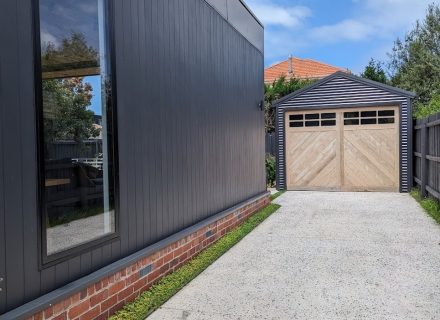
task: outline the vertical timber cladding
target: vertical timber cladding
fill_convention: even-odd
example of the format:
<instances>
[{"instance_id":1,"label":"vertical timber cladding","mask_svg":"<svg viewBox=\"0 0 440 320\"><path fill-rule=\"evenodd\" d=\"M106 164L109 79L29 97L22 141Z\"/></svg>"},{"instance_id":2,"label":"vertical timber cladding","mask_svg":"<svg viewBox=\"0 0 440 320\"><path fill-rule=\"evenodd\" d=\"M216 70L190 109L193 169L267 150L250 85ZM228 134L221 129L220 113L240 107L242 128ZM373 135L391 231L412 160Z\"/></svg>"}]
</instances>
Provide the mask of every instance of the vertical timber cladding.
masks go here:
<instances>
[{"instance_id":1,"label":"vertical timber cladding","mask_svg":"<svg viewBox=\"0 0 440 320\"><path fill-rule=\"evenodd\" d=\"M305 190L384 191L399 191L399 107L389 107L374 107L362 108L313 110L286 112L286 158L287 190Z\"/></svg>"},{"instance_id":2,"label":"vertical timber cladding","mask_svg":"<svg viewBox=\"0 0 440 320\"><path fill-rule=\"evenodd\" d=\"M290 143L296 143L293 141L289 142L289 134L286 125L289 119L289 112L295 111L310 112L314 109L320 112L335 110L336 116L343 117L343 112L349 108L366 109L374 107L399 107L395 122L396 137L399 148L398 152L399 188L400 192L408 192L412 184L411 174L412 168L410 153L412 146L411 132L412 128L411 109L411 100L416 95L406 91L342 72L337 72L303 89L297 91L275 102L276 114L278 146L277 163L277 189L289 189L289 184L287 151ZM330 180L330 176L335 174L332 170L340 173L342 169L335 167L339 163L345 163L337 159L326 170L329 176L325 177L328 181L324 181L325 190L341 190L343 176L337 180ZM327 128L322 130L328 133L321 133L321 144L344 146L337 141L338 137L332 129ZM322 157L338 157L337 152L329 147L324 150ZM362 131L354 133L344 129L345 136L350 138L350 135L358 134ZM312 144L312 148L318 148ZM363 188L351 188L359 190ZM340 119L341 124L344 119ZM317 165L319 169L319 159Z\"/></svg>"}]
</instances>

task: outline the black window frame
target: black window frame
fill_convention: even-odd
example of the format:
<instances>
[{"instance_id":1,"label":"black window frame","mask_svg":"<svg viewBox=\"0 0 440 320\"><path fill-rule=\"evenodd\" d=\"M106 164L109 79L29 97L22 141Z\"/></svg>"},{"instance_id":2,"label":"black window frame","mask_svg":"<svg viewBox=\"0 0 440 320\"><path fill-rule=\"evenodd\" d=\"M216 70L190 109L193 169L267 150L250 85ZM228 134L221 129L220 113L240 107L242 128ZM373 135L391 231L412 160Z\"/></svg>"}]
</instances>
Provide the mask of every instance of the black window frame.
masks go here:
<instances>
[{"instance_id":1,"label":"black window frame","mask_svg":"<svg viewBox=\"0 0 440 320\"><path fill-rule=\"evenodd\" d=\"M109 168L112 179L113 187L115 230L109 234L65 250L49 255L47 253L47 242L45 204L45 176L43 107L42 76L41 48L40 25L40 0L32 0L33 33L34 39L33 43L34 69L34 89L36 125L37 173L37 218L38 224L37 228L38 236L37 242L39 254L39 270L48 268L92 250L110 243L120 240L120 210L118 140L117 115L117 106L115 50L114 9L112 0L107 0L104 2L105 8L105 16L106 44L108 52L108 63L109 76L111 83L111 92L106 102L111 111L107 116L107 127L113 138L111 149L112 163Z\"/></svg>"}]
</instances>

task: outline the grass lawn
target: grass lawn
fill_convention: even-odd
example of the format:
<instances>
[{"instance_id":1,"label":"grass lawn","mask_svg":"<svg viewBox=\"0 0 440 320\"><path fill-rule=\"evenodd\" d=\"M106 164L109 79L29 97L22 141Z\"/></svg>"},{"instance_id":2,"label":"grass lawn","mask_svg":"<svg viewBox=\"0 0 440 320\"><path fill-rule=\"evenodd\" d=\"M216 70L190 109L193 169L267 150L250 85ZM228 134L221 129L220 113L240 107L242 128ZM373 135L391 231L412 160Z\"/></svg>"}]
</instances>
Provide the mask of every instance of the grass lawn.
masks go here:
<instances>
[{"instance_id":1,"label":"grass lawn","mask_svg":"<svg viewBox=\"0 0 440 320\"><path fill-rule=\"evenodd\" d=\"M132 303L126 305L125 307L109 319L114 320L142 320L153 312L168 300L181 289L243 238L268 217L277 210L281 206L274 204L270 204L257 212L244 222L226 234L211 246L204 250L194 258L173 273L160 279L159 282L143 293Z\"/></svg>"},{"instance_id":2,"label":"grass lawn","mask_svg":"<svg viewBox=\"0 0 440 320\"><path fill-rule=\"evenodd\" d=\"M439 202L432 198L428 197L429 198L424 198L422 197L419 189L415 188L410 193L419 203L425 210L436 222L440 224L440 206Z\"/></svg>"}]
</instances>

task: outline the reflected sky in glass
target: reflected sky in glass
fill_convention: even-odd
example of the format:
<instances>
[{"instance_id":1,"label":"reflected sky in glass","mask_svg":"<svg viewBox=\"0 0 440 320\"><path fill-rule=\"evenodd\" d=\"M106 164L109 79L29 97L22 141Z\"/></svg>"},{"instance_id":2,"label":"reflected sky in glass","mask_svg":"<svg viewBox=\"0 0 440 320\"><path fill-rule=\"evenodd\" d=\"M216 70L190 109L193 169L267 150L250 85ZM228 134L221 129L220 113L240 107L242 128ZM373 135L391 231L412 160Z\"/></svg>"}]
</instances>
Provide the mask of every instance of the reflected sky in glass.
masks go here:
<instances>
[{"instance_id":1,"label":"reflected sky in glass","mask_svg":"<svg viewBox=\"0 0 440 320\"><path fill-rule=\"evenodd\" d=\"M85 82L87 82L91 84L93 88L93 96L91 100L91 106L88 108L91 110L97 115L102 115L101 93L101 76L89 76L84 78Z\"/></svg>"},{"instance_id":2,"label":"reflected sky in glass","mask_svg":"<svg viewBox=\"0 0 440 320\"><path fill-rule=\"evenodd\" d=\"M70 37L72 33L82 33L85 37L88 45L99 51L98 13L97 15L98 5L97 0L46 0L40 4L40 15L45 18L41 20L41 41L43 46L49 42L53 43L57 48L62 42L62 40Z\"/></svg>"},{"instance_id":3,"label":"reflected sky in glass","mask_svg":"<svg viewBox=\"0 0 440 320\"><path fill-rule=\"evenodd\" d=\"M40 20L41 28L41 38L42 48L46 47L49 42L58 48L64 39L68 39L73 33L80 33L84 35L88 45L99 51L99 41L98 18L97 9L98 11L98 0L45 0L40 3L40 15L45 18ZM89 109L93 111L97 115L102 115L101 92L101 76L89 76L85 77L85 81L91 84L93 88L93 97Z\"/></svg>"}]
</instances>

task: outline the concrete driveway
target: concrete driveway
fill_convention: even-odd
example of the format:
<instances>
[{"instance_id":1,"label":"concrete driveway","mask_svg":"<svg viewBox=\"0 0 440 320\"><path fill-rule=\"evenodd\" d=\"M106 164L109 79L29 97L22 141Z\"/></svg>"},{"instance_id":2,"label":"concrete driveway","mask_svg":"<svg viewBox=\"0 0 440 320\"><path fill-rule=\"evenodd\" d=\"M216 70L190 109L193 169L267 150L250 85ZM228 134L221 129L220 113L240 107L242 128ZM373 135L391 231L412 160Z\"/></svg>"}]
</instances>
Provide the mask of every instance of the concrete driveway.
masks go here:
<instances>
[{"instance_id":1,"label":"concrete driveway","mask_svg":"<svg viewBox=\"0 0 440 320\"><path fill-rule=\"evenodd\" d=\"M440 227L428 216L408 194L378 193L350 193L288 192L276 200L283 207L205 271L152 315L149 319L400 319L440 319Z\"/></svg>"}]
</instances>

